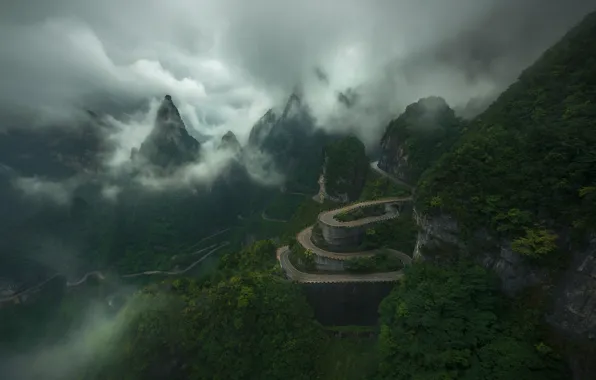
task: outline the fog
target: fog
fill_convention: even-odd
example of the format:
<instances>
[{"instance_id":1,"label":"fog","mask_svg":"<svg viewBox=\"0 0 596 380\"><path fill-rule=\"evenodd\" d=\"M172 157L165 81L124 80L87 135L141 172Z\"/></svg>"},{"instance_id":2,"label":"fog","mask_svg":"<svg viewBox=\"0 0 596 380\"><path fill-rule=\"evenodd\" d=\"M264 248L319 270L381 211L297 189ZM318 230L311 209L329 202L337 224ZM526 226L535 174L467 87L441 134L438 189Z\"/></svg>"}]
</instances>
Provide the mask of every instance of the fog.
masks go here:
<instances>
[{"instance_id":1,"label":"fog","mask_svg":"<svg viewBox=\"0 0 596 380\"><path fill-rule=\"evenodd\" d=\"M372 144L386 120L400 113L406 105L424 96L436 95L445 97L452 106L464 110L470 100L492 99L544 50L593 7L589 1L528 0L523 2L511 0L430 0L414 1L354 0L336 1L218 0L128 1L124 4L111 0L99 2L74 0L32 1L24 2L3 0L0 31L4 37L0 42L1 73L0 104L5 116L23 111L43 114L42 119L67 115L81 107L107 112L125 109L169 93L177 100L188 127L209 136L218 136L231 129L243 143L251 126L270 106L283 101L294 86L301 84L321 127L333 129L349 128ZM337 102L337 93L352 88L359 94L359 102L349 110ZM315 73L315 68L326 75L324 82ZM3 126L11 124L4 118Z\"/></svg>"},{"instance_id":2,"label":"fog","mask_svg":"<svg viewBox=\"0 0 596 380\"><path fill-rule=\"evenodd\" d=\"M231 130L245 146L251 126L271 107L281 107L292 91L298 88L321 129L357 134L369 148L378 145L385 125L408 105L426 96L442 96L461 116L472 117L482 110L546 49L594 7L593 0L183 0L28 0L0 0L0 132L16 128L40 129L73 127L87 109L98 113L97 128L106 148L98 153L99 168L59 180L38 176L25 176L0 162L0 173L9 178L12 186L28 199L67 206L79 185L99 182L104 199L116 202L126 179L152 192L201 186L207 189L224 169L237 159L235 151L217 149L220 137ZM106 314L90 307L87 321L61 343L1 359L0 372L23 380L72 378L78 370L105 360L107 344L128 325L130 314ZM171 94L191 136L205 136L199 160L164 175L130 159L132 149L138 149L151 130L158 106L166 94ZM252 179L274 187L283 182L283 173L273 172L267 155L246 149L242 161ZM43 253L65 273L71 270L75 250L58 241L47 241Z\"/></svg>"},{"instance_id":3,"label":"fog","mask_svg":"<svg viewBox=\"0 0 596 380\"><path fill-rule=\"evenodd\" d=\"M37 379L56 380L80 378L85 374L91 373L105 363L111 360L114 353L114 346L137 317L149 306L144 301L142 297L131 297L118 312L109 307L106 300L95 299L86 303L86 308L80 316L80 322L75 326L71 326L65 335L58 341L33 348L29 351L8 354L0 357L0 371L6 379L23 380L32 380ZM133 289L128 289L129 294Z\"/></svg>"}]
</instances>

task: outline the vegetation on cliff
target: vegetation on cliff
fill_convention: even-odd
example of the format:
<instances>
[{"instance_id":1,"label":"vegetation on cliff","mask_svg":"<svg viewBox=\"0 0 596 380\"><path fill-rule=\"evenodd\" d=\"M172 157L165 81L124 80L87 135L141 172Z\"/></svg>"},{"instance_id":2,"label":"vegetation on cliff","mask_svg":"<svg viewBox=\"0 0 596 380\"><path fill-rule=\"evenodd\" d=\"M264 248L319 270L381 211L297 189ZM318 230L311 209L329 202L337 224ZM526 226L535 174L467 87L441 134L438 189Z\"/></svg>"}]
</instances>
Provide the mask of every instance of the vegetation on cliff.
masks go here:
<instances>
[{"instance_id":1,"label":"vegetation on cliff","mask_svg":"<svg viewBox=\"0 0 596 380\"><path fill-rule=\"evenodd\" d=\"M379 379L500 379L565 379L569 377L562 362L545 343L539 340L536 331L539 327L535 320L521 318L531 308L524 304L525 311L506 314L508 304L500 298L496 279L483 268L466 263L447 268L421 262L407 269L405 278L380 305L381 322Z\"/></svg>"},{"instance_id":2,"label":"vegetation on cliff","mask_svg":"<svg viewBox=\"0 0 596 380\"><path fill-rule=\"evenodd\" d=\"M465 122L456 116L454 112L447 104L443 98L436 97L422 98L417 102L408 106L402 114L388 125L381 141L382 151L379 163L380 168L397 176L407 182L413 184L417 182L423 172L434 164L453 144L457 139L465 126Z\"/></svg>"},{"instance_id":3,"label":"vegetation on cliff","mask_svg":"<svg viewBox=\"0 0 596 380\"><path fill-rule=\"evenodd\" d=\"M411 195L411 191L407 188L392 181L373 170L369 170L365 184L359 199L360 201L375 200L388 197L402 197Z\"/></svg>"},{"instance_id":4,"label":"vegetation on cliff","mask_svg":"<svg viewBox=\"0 0 596 380\"><path fill-rule=\"evenodd\" d=\"M596 129L593 124L596 117L596 13L592 13L521 75L486 111L473 121L466 132L453 149L442 157L440 161L425 177L418 189L418 204L423 212L444 211L454 215L464 227L488 226L495 234L520 240L520 253L537 256L551 251L551 234L557 234L571 226L579 232L595 228L593 213L594 207L593 187L596 182Z\"/></svg>"},{"instance_id":5,"label":"vegetation on cliff","mask_svg":"<svg viewBox=\"0 0 596 380\"><path fill-rule=\"evenodd\" d=\"M136 297L146 306L142 313L138 313L116 347L120 347L116 360L109 366L101 370L98 378L111 379L136 379L157 378L180 379L313 379L315 362L312 353L317 351L324 338L320 329L314 321L311 310L296 285L275 277L258 274L247 274L233 277L208 287L201 287L192 281L183 279L177 280L168 285L169 290L148 288Z\"/></svg>"},{"instance_id":6,"label":"vegetation on cliff","mask_svg":"<svg viewBox=\"0 0 596 380\"><path fill-rule=\"evenodd\" d=\"M349 136L326 146L325 151L325 170L326 190L329 195L336 197L346 195L348 200L356 200L360 195L364 186L369 168L369 162L365 152L364 144L357 138L353 136Z\"/></svg>"}]
</instances>

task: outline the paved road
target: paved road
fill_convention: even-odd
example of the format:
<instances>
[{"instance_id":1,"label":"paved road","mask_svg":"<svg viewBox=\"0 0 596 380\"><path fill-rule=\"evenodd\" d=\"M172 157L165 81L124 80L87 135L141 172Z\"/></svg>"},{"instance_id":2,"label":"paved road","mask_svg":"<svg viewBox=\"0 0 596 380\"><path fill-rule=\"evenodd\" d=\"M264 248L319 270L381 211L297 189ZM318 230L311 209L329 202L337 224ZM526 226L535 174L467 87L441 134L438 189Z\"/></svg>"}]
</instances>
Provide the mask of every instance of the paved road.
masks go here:
<instances>
[{"instance_id":1,"label":"paved road","mask_svg":"<svg viewBox=\"0 0 596 380\"><path fill-rule=\"evenodd\" d=\"M407 196L409 197L395 197L376 200L357 203L352 205L333 210L322 212L318 217L319 221L327 225L337 227L356 227L368 224L382 221L394 218L399 214L396 212L391 212L378 216L373 216L351 221L345 222L340 221L334 218L336 215L354 210L360 208L383 204L411 201L413 197Z\"/></svg>"},{"instance_id":2,"label":"paved road","mask_svg":"<svg viewBox=\"0 0 596 380\"><path fill-rule=\"evenodd\" d=\"M147 275L153 275L157 274L164 275L178 275L183 274L187 272L217 251L221 248L228 245L230 242L225 242L210 251L199 259L189 265L189 266L182 270L161 271L157 270L153 271L148 271L125 275L120 276L123 278L130 278L142 276Z\"/></svg>"},{"instance_id":3,"label":"paved road","mask_svg":"<svg viewBox=\"0 0 596 380\"><path fill-rule=\"evenodd\" d=\"M371 168L381 175L387 178L393 182L400 185L404 186L410 189L411 190L415 189L414 188L413 186L405 182L404 181L394 177L390 174L386 172L378 167L378 161L375 161L370 164Z\"/></svg>"},{"instance_id":4,"label":"paved road","mask_svg":"<svg viewBox=\"0 0 596 380\"><path fill-rule=\"evenodd\" d=\"M312 231L312 226L300 232L296 237L297 241L306 249L310 250L317 255L331 259L343 261L344 260L361 257L370 257L383 252L388 252L399 257L401 261L407 264L411 264L411 258L406 253L391 249L382 249L352 252L339 253L335 252L327 251L314 245L311 239Z\"/></svg>"},{"instance_id":5,"label":"paved road","mask_svg":"<svg viewBox=\"0 0 596 380\"><path fill-rule=\"evenodd\" d=\"M67 282L67 286L70 287L77 286L81 284L87 280L90 276L96 277L97 279L101 280L105 279L105 276L99 271L93 271L84 275L79 281L75 282Z\"/></svg>"},{"instance_id":6,"label":"paved road","mask_svg":"<svg viewBox=\"0 0 596 380\"><path fill-rule=\"evenodd\" d=\"M404 276L403 271L384 272L380 273L362 274L343 273L329 274L315 274L305 273L300 271L294 267L289 258L290 251L288 246L283 246L278 249L276 255L277 255L281 266L286 274L291 280L302 283L343 283L366 282L391 282L399 280Z\"/></svg>"},{"instance_id":7,"label":"paved road","mask_svg":"<svg viewBox=\"0 0 596 380\"><path fill-rule=\"evenodd\" d=\"M290 279L303 283L332 283L355 282L380 282L397 281L403 277L403 271L399 271L363 274L346 273L318 274L304 273L295 268L289 258L290 251L288 246L279 247L276 253L277 258L282 268ZM398 257L405 266L411 264L411 257L402 252L390 249L383 249L340 253L328 251L316 246L311 240L313 227L311 226L298 233L296 237L297 241L304 248L319 256L335 260L345 260L360 257L370 257L383 252L388 252ZM357 208L389 203L409 201L412 197L397 197L359 203L319 214L318 220L331 226L346 227L354 227L389 219L395 217L398 213L392 213L374 217L370 217L348 222L342 222L335 220L334 216L339 213L349 211Z\"/></svg>"},{"instance_id":8,"label":"paved road","mask_svg":"<svg viewBox=\"0 0 596 380\"><path fill-rule=\"evenodd\" d=\"M286 223L289 221L285 220L272 218L268 217L265 213L265 211L262 211L261 216L262 219L266 221L273 222L282 223Z\"/></svg>"},{"instance_id":9,"label":"paved road","mask_svg":"<svg viewBox=\"0 0 596 380\"><path fill-rule=\"evenodd\" d=\"M148 275L153 275L157 274L164 275L178 275L183 274L190 270L217 251L223 247L229 244L229 242L224 242L211 250L203 256L189 265L189 266L182 270L160 271L148 271L124 275L120 276L123 278L130 278ZM18 298L30 293L34 292L59 275L60 274L55 274L41 283L12 295L4 298L0 298L0 306L5 303L16 301ZM105 275L99 271L93 271L85 274L82 278L75 282L67 282L67 287L75 287L84 283L90 277L95 277L100 280L105 279ZM195 254L201 252L202 250L192 253Z\"/></svg>"}]
</instances>

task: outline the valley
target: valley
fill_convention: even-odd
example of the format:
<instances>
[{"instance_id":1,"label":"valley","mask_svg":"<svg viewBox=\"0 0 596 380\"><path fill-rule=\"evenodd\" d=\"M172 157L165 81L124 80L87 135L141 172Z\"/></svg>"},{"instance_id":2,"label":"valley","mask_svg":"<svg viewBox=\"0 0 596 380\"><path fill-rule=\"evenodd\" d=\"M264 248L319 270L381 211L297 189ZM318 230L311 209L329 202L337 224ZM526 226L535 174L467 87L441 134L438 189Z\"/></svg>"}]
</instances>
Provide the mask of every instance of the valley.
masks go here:
<instances>
[{"instance_id":1,"label":"valley","mask_svg":"<svg viewBox=\"0 0 596 380\"><path fill-rule=\"evenodd\" d=\"M559 39L543 50L518 76L496 75L513 62L477 58L483 49L472 50L469 57L453 47L450 38L467 38L466 46L476 41L465 33L433 39L437 54L424 55L423 44L405 60L373 65L375 71L394 77L350 87L337 77L366 64L369 57L355 45L339 56L336 71L312 65L311 56L297 63L278 54L263 60L280 29L241 40L240 55L220 52L207 40L171 54L170 60L153 64L146 59L107 70L119 74L107 81L76 73L90 82L119 83L110 101L90 103L67 118L55 116L43 130L27 117L0 131L0 378L10 380L162 380L282 380L436 380L592 380L596 378L596 92L596 12L592 11ZM187 59L181 52L205 49L226 57L241 67L226 66L216 59ZM435 66L449 78L429 75L421 85L415 73ZM96 63L101 65L127 50L111 47ZM463 97L469 107L486 102L486 107L471 115L462 108ZM479 75L490 66L500 86ZM280 62L295 69L296 78L274 67ZM155 35L155 44L138 51L157 52L163 42ZM452 84L464 77L469 94ZM230 17L230 33L244 21ZM162 79L149 85L140 79L154 75ZM439 33L418 30L419 38ZM522 63L522 48L511 54ZM159 27L164 41L173 37ZM499 94L479 96L489 88ZM192 79L208 73L202 83ZM200 12L184 15L194 20ZM320 28L320 35L334 31Z\"/></svg>"}]
</instances>

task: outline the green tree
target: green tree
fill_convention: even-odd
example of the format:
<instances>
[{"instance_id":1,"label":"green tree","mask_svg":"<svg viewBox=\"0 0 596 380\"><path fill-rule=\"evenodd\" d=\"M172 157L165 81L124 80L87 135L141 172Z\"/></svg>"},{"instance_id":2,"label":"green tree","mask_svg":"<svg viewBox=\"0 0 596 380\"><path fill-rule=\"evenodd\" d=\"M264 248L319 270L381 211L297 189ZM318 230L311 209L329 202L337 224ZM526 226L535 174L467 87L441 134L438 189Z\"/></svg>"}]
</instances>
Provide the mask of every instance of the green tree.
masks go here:
<instances>
[{"instance_id":1,"label":"green tree","mask_svg":"<svg viewBox=\"0 0 596 380\"><path fill-rule=\"evenodd\" d=\"M543 228L527 228L525 231L525 236L513 240L512 245L512 250L524 256L532 258L538 258L543 257L555 251L557 247L556 244L557 235Z\"/></svg>"},{"instance_id":2,"label":"green tree","mask_svg":"<svg viewBox=\"0 0 596 380\"><path fill-rule=\"evenodd\" d=\"M416 264L407 270L405 279L380 305L381 322L380 349L382 362L379 371L380 379L456 379L470 366L474 351L492 340L495 335L497 290L494 283L482 268L462 264L456 268L443 269L429 264Z\"/></svg>"},{"instance_id":3,"label":"green tree","mask_svg":"<svg viewBox=\"0 0 596 380\"><path fill-rule=\"evenodd\" d=\"M118 373L118 378L135 379L159 378L180 379L309 379L314 377L315 355L324 338L312 317L312 312L297 286L272 276L255 274L234 277L210 287L202 288L192 281L172 285L169 289L146 290L138 296L137 304L146 305L141 313L137 313L126 334L115 347L121 347L115 363L103 369L100 378L111 378L110 374Z\"/></svg>"},{"instance_id":4,"label":"green tree","mask_svg":"<svg viewBox=\"0 0 596 380\"><path fill-rule=\"evenodd\" d=\"M369 162L365 152L364 144L357 138L353 136L349 136L328 145L325 149L325 168L326 190L330 195L335 196L346 194L349 200L355 200L359 198L365 183L369 169Z\"/></svg>"}]
</instances>

